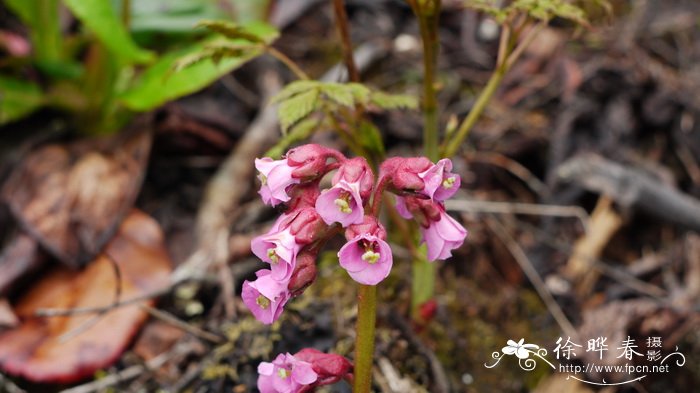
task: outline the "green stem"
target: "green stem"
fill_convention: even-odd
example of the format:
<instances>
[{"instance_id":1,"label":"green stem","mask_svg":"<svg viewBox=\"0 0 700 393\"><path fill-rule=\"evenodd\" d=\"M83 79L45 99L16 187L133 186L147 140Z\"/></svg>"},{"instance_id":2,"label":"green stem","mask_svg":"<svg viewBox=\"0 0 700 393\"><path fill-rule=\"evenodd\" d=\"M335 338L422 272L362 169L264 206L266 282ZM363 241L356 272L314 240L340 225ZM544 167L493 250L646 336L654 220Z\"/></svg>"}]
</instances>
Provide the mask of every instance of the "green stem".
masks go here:
<instances>
[{"instance_id":1,"label":"green stem","mask_svg":"<svg viewBox=\"0 0 700 393\"><path fill-rule=\"evenodd\" d=\"M439 49L439 43L438 28L440 9L440 2L439 0L429 4L422 4L413 0L409 0L414 12L418 18L424 53L423 58L424 71L423 86L423 105L424 129L423 138L425 153L427 157L433 161L437 161L439 157L438 144L439 121L437 99L436 79L437 57Z\"/></svg>"},{"instance_id":2,"label":"green stem","mask_svg":"<svg viewBox=\"0 0 700 393\"><path fill-rule=\"evenodd\" d=\"M265 48L266 52L287 66L299 79L304 80L308 80L310 79L306 73L292 60L283 53L274 48L275 47L267 46Z\"/></svg>"},{"instance_id":3,"label":"green stem","mask_svg":"<svg viewBox=\"0 0 700 393\"><path fill-rule=\"evenodd\" d=\"M354 370L354 384L353 393L370 393L372 384L372 370L374 350L376 314L376 286L364 285L359 285L358 292L358 313L356 327L355 359Z\"/></svg>"},{"instance_id":4,"label":"green stem","mask_svg":"<svg viewBox=\"0 0 700 393\"><path fill-rule=\"evenodd\" d=\"M58 0L38 0L39 4L37 7L36 24L34 31L31 32L33 42L35 46L37 60L40 62L50 64L59 60L61 55L62 46L59 19L59 4Z\"/></svg>"},{"instance_id":5,"label":"green stem","mask_svg":"<svg viewBox=\"0 0 700 393\"><path fill-rule=\"evenodd\" d=\"M519 57L534 39L541 30L547 25L547 21L541 21L529 31L517 46L513 47L514 43L518 42L518 30L513 35L510 28L507 24L503 26L503 31L499 47L499 52L497 65L487 84L482 91L468 115L463 121L452 139L443 146L442 153L442 157L450 157L457 153L458 149L469 133L485 109L487 105L500 85L505 75Z\"/></svg>"},{"instance_id":6,"label":"green stem","mask_svg":"<svg viewBox=\"0 0 700 393\"><path fill-rule=\"evenodd\" d=\"M505 66L497 67L469 113L463 121L453 137L445 147L442 152L444 157L450 157L457 153L460 146L471 130L479 118L500 84L507 70Z\"/></svg>"},{"instance_id":7,"label":"green stem","mask_svg":"<svg viewBox=\"0 0 700 393\"><path fill-rule=\"evenodd\" d=\"M439 49L439 42L438 27L440 11L440 0L429 2L418 0L408 0L417 17L424 50L423 59L424 70L423 87L423 104L422 109L424 121L423 139L425 156L435 163L439 158L438 142L439 138L439 119L436 83L437 56ZM433 297L434 291L434 282L436 274L436 265L428 262L423 253L423 258L416 258L413 263L412 288L412 314L416 317L419 306Z\"/></svg>"}]
</instances>

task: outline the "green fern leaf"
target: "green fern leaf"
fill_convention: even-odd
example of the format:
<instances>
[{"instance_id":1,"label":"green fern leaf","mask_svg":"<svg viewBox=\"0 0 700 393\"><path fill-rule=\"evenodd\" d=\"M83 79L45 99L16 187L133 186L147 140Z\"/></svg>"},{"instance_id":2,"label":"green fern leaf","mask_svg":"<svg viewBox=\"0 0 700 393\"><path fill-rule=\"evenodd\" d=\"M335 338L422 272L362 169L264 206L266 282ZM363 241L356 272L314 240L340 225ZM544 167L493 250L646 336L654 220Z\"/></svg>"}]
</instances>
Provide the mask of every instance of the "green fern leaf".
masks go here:
<instances>
[{"instance_id":1,"label":"green fern leaf","mask_svg":"<svg viewBox=\"0 0 700 393\"><path fill-rule=\"evenodd\" d=\"M285 86L281 92L271 98L270 103L279 103L288 99L296 95L307 91L311 89L315 89L319 86L320 82L316 81L308 80L297 80Z\"/></svg>"},{"instance_id":2,"label":"green fern leaf","mask_svg":"<svg viewBox=\"0 0 700 393\"><path fill-rule=\"evenodd\" d=\"M324 83L319 86L321 93L329 99L340 105L348 107L354 107L355 103L355 97L353 93L347 84L335 83Z\"/></svg>"},{"instance_id":3,"label":"green fern leaf","mask_svg":"<svg viewBox=\"0 0 700 393\"><path fill-rule=\"evenodd\" d=\"M370 98L371 103L377 107L383 109L416 109L418 105L418 101L414 96L401 94L390 94L380 91L372 91Z\"/></svg>"},{"instance_id":4,"label":"green fern leaf","mask_svg":"<svg viewBox=\"0 0 700 393\"><path fill-rule=\"evenodd\" d=\"M317 108L319 95L318 89L310 89L281 102L278 109L278 115L283 133L286 134L290 127L307 116Z\"/></svg>"}]
</instances>

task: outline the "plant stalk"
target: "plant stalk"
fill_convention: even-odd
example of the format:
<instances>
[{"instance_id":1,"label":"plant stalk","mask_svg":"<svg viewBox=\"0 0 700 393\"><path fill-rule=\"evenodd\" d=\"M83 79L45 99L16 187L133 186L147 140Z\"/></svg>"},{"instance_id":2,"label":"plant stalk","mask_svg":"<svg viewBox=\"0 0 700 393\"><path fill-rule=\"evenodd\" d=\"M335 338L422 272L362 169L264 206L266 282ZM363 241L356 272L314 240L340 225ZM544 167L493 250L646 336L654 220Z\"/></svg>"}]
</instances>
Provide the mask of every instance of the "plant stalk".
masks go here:
<instances>
[{"instance_id":1,"label":"plant stalk","mask_svg":"<svg viewBox=\"0 0 700 393\"><path fill-rule=\"evenodd\" d=\"M481 115L497 89L507 71L505 66L499 66L491 76L487 84L482 91L474 105L467 116L460 125L453 138L446 145L442 152L443 157L451 157L456 154L460 146L467 136Z\"/></svg>"},{"instance_id":2,"label":"plant stalk","mask_svg":"<svg viewBox=\"0 0 700 393\"><path fill-rule=\"evenodd\" d=\"M355 359L354 370L354 382L353 393L370 393L372 384L372 369L374 352L375 336L376 310L376 286L370 285L359 285L358 292L358 313L356 325Z\"/></svg>"},{"instance_id":3,"label":"plant stalk","mask_svg":"<svg viewBox=\"0 0 700 393\"><path fill-rule=\"evenodd\" d=\"M359 72L354 60L348 19L343 0L334 0L333 2L338 31L341 40L344 63L345 63L348 73L348 80L351 82L360 83L360 77Z\"/></svg>"},{"instance_id":4,"label":"plant stalk","mask_svg":"<svg viewBox=\"0 0 700 393\"><path fill-rule=\"evenodd\" d=\"M442 151L442 157L450 157L457 153L458 149L469 133L483 112L501 83L505 75L519 57L542 29L547 26L547 21L542 21L526 33L526 35L514 49L513 44L518 41L518 33L511 34L511 28L505 23L499 45L497 65L487 84L481 92L474 105L467 116L460 125L453 138L449 141L445 141Z\"/></svg>"},{"instance_id":5,"label":"plant stalk","mask_svg":"<svg viewBox=\"0 0 700 393\"><path fill-rule=\"evenodd\" d=\"M439 118L436 81L437 57L439 50L439 40L438 29L440 10L440 0L427 1L419 0L408 0L414 13L418 19L424 54L423 55L424 74L423 83L423 103L422 108L424 123L423 137L424 151L427 158L434 162L439 159ZM436 274L436 265L428 262L423 251L423 258L415 258L412 267L412 316L417 317L419 306L433 297L434 293L434 282Z\"/></svg>"},{"instance_id":6,"label":"plant stalk","mask_svg":"<svg viewBox=\"0 0 700 393\"><path fill-rule=\"evenodd\" d=\"M437 57L439 50L439 43L438 28L440 9L440 0L422 3L416 0L408 0L412 8L418 19L420 32L422 40L424 53L423 58L424 71L423 86L423 107L422 107L424 122L423 138L425 154L430 160L435 161L439 159L438 143L439 133L439 115L438 111L436 81Z\"/></svg>"}]
</instances>

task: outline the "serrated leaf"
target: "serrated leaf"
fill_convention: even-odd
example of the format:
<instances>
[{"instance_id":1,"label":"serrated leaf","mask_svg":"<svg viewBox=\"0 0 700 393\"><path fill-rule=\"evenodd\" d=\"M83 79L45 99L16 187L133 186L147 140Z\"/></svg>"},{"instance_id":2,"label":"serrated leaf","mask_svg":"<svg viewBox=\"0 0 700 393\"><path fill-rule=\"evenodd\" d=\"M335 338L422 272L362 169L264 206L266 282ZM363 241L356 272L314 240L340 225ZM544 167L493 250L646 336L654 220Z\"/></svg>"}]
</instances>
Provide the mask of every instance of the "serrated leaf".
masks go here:
<instances>
[{"instance_id":1,"label":"serrated leaf","mask_svg":"<svg viewBox=\"0 0 700 393\"><path fill-rule=\"evenodd\" d=\"M43 105L44 101L42 92L38 85L24 81L0 76L0 124L4 124L21 118L29 114Z\"/></svg>"},{"instance_id":2,"label":"serrated leaf","mask_svg":"<svg viewBox=\"0 0 700 393\"><path fill-rule=\"evenodd\" d=\"M377 127L372 123L368 121L362 121L356 131L360 144L367 150L377 156L383 156L385 152L384 145L381 135Z\"/></svg>"},{"instance_id":3,"label":"serrated leaf","mask_svg":"<svg viewBox=\"0 0 700 393\"><path fill-rule=\"evenodd\" d=\"M465 0L464 5L465 7L473 9L488 14L494 18L497 22L502 23L504 22L508 15L508 10L500 8L499 3L502 3L497 0Z\"/></svg>"},{"instance_id":4,"label":"serrated leaf","mask_svg":"<svg viewBox=\"0 0 700 393\"><path fill-rule=\"evenodd\" d=\"M363 105L367 105L369 102L370 93L371 93L370 89L364 85L359 83L349 83L345 85L349 89L353 96L355 101Z\"/></svg>"},{"instance_id":5,"label":"serrated leaf","mask_svg":"<svg viewBox=\"0 0 700 393\"><path fill-rule=\"evenodd\" d=\"M585 25L588 24L585 12L580 8L563 0L516 0L507 8L527 13L527 14L536 19L547 21L554 17L558 17L572 21L576 23Z\"/></svg>"},{"instance_id":6,"label":"serrated leaf","mask_svg":"<svg viewBox=\"0 0 700 393\"><path fill-rule=\"evenodd\" d=\"M418 101L415 96L400 94L390 94L380 91L372 91L370 98L371 103L381 109L416 109L418 105Z\"/></svg>"},{"instance_id":7,"label":"serrated leaf","mask_svg":"<svg viewBox=\"0 0 700 393\"><path fill-rule=\"evenodd\" d=\"M317 108L319 93L319 89L311 89L294 96L281 102L278 109L278 115L283 133L286 133L291 126L307 116Z\"/></svg>"},{"instance_id":8,"label":"serrated leaf","mask_svg":"<svg viewBox=\"0 0 700 393\"><path fill-rule=\"evenodd\" d=\"M317 81L311 80L298 80L293 82L292 82L286 86L276 95L270 99L270 104L279 103L293 96L311 89L317 88L321 83Z\"/></svg>"},{"instance_id":9,"label":"serrated leaf","mask_svg":"<svg viewBox=\"0 0 700 393\"><path fill-rule=\"evenodd\" d=\"M331 100L341 105L348 107L354 107L355 103L355 96L350 88L346 84L336 83L324 83L318 86L321 90L321 93Z\"/></svg>"},{"instance_id":10,"label":"serrated leaf","mask_svg":"<svg viewBox=\"0 0 700 393\"><path fill-rule=\"evenodd\" d=\"M111 52L126 63L147 63L151 61L155 58L153 52L141 48L135 43L117 15L110 1L108 0L64 0L64 3L70 10L89 30L93 32L104 45Z\"/></svg>"}]
</instances>

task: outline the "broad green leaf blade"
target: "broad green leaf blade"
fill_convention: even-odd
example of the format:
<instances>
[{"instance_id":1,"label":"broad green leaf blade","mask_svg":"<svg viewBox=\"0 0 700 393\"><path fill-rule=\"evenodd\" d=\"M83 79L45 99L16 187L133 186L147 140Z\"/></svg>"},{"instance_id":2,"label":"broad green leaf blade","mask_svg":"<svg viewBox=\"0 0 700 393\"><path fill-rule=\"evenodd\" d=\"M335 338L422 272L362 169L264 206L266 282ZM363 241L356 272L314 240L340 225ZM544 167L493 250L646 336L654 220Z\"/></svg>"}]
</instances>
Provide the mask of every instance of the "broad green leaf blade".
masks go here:
<instances>
[{"instance_id":1,"label":"broad green leaf blade","mask_svg":"<svg viewBox=\"0 0 700 393\"><path fill-rule=\"evenodd\" d=\"M35 84L15 79L0 76L0 124L4 124L21 118L29 114L43 105L43 95L41 89Z\"/></svg>"},{"instance_id":2,"label":"broad green leaf blade","mask_svg":"<svg viewBox=\"0 0 700 393\"><path fill-rule=\"evenodd\" d=\"M140 48L132 39L130 35L121 22L109 0L64 0L65 4L78 19L91 31L95 34L98 38L108 49L108 50L127 63L148 63L154 59L154 54L147 50Z\"/></svg>"},{"instance_id":3,"label":"broad green leaf blade","mask_svg":"<svg viewBox=\"0 0 700 393\"><path fill-rule=\"evenodd\" d=\"M136 84L130 89L120 95L120 100L130 109L137 111L147 111L155 108L169 101L198 91L212 83L222 76L241 66L248 61L261 54L261 50L251 50L241 57L223 59L217 64L210 59L203 60L179 71L174 70L179 61L185 57L194 55L204 49L204 44L196 44L184 50L164 55L154 64L147 69Z\"/></svg>"}]
</instances>

